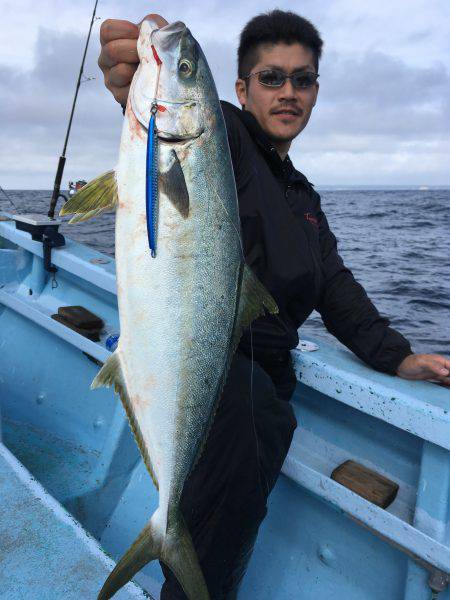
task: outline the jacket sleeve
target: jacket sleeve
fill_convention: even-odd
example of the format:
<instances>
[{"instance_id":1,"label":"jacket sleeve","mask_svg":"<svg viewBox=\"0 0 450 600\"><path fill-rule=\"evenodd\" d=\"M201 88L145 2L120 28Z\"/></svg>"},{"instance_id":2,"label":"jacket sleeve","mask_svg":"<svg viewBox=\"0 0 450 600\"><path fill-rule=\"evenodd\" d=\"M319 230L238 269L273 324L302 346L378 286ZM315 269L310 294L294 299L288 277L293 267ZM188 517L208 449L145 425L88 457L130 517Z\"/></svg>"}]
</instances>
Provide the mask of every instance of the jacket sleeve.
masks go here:
<instances>
[{"instance_id":1,"label":"jacket sleeve","mask_svg":"<svg viewBox=\"0 0 450 600\"><path fill-rule=\"evenodd\" d=\"M375 369L386 373L395 374L397 368L404 358L413 353L409 341L398 332L389 326L391 322L385 317L381 316L363 288L355 279L352 273L344 264L337 250L337 241L328 224L327 219L320 206L320 197L318 198L319 205L317 215L319 230L319 239L323 264L324 285L316 308L320 314L327 330L366 363Z\"/></svg>"}]
</instances>

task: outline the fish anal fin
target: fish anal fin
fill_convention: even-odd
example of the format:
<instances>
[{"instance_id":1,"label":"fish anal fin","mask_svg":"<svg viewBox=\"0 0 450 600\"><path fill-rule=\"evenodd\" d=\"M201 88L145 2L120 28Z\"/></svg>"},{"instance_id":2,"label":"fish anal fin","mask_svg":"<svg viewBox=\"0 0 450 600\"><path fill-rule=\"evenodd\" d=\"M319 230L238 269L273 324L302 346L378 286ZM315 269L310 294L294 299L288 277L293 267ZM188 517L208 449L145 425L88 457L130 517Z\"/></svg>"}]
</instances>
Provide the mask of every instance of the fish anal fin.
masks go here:
<instances>
[{"instance_id":1,"label":"fish anal fin","mask_svg":"<svg viewBox=\"0 0 450 600\"><path fill-rule=\"evenodd\" d=\"M87 220L96 216L107 210L115 209L118 201L117 185L114 169L94 179L79 190L65 203L60 212L60 216L71 214L76 214L69 222L75 223Z\"/></svg>"},{"instance_id":2,"label":"fish anal fin","mask_svg":"<svg viewBox=\"0 0 450 600\"><path fill-rule=\"evenodd\" d=\"M123 406L127 415L130 426L132 430L146 467L151 477L156 488L159 489L158 481L148 453L140 427L133 410L132 404L130 400L122 370L120 358L120 354L117 349L108 359L92 382L91 389L95 389L103 386L107 387L114 386L115 392L119 394Z\"/></svg>"},{"instance_id":3,"label":"fish anal fin","mask_svg":"<svg viewBox=\"0 0 450 600\"><path fill-rule=\"evenodd\" d=\"M159 173L158 183L160 191L165 194L173 205L185 220L189 215L189 195L183 171L177 155L175 151L172 151L172 162L170 167L167 171Z\"/></svg>"}]
</instances>

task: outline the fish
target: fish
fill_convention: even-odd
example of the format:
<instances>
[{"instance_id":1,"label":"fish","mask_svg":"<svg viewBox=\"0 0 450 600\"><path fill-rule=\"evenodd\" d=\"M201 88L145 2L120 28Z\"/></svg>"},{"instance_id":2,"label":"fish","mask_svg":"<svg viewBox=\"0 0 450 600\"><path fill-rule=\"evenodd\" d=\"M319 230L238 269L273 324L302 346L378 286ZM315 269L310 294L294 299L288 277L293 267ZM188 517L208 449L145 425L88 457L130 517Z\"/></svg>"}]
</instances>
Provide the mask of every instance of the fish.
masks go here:
<instances>
[{"instance_id":1,"label":"fish","mask_svg":"<svg viewBox=\"0 0 450 600\"><path fill-rule=\"evenodd\" d=\"M215 84L203 51L185 24L178 21L159 28L151 18L142 22L137 44L140 63L133 78L125 112L117 167L88 183L63 206L60 215L75 214L70 222L80 222L112 209L116 209L115 244L120 336L117 348L96 376L90 387L113 386L121 399L144 462L159 493L159 505L145 527L112 571L99 593L98 600L109 599L151 560L160 559L171 569L189 600L209 600L209 593L189 532L180 509L180 499L186 481L202 453L225 384L230 364L243 332L257 316L278 312L276 302L246 264L242 248L237 194L224 120Z\"/></svg>"}]
</instances>

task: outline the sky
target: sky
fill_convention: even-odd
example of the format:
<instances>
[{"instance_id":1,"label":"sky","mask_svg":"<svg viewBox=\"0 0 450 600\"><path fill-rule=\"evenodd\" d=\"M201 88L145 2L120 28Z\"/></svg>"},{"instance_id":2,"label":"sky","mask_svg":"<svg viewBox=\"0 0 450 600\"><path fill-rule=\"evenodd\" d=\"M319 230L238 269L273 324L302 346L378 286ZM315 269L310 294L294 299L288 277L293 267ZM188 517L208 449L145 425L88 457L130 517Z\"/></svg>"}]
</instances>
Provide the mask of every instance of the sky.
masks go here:
<instances>
[{"instance_id":1,"label":"sky","mask_svg":"<svg viewBox=\"0 0 450 600\"><path fill-rule=\"evenodd\" d=\"M168 21L181 20L187 24L202 47L212 70L220 97L238 104L234 94L237 45L240 31L252 16L274 8L294 10L314 23L324 40L324 54L319 68L320 93L309 124L292 145L289 157L314 185L450 185L450 1L443 0L304 0L300 3L279 1L275 4L266 0L189 2L173 0L165 7L157 2L100 0L85 67L85 76L95 78L82 83L67 152L67 160L62 187L66 189L68 180L89 179L113 167L117 162L122 120L121 108L103 85L103 76L97 65L100 22L107 18L119 18L137 22L150 12L160 12ZM51 189L63 143L83 50L94 4L93 0L72 2L65 0L0 0L2 34L0 40L0 184L4 189Z\"/></svg>"}]
</instances>

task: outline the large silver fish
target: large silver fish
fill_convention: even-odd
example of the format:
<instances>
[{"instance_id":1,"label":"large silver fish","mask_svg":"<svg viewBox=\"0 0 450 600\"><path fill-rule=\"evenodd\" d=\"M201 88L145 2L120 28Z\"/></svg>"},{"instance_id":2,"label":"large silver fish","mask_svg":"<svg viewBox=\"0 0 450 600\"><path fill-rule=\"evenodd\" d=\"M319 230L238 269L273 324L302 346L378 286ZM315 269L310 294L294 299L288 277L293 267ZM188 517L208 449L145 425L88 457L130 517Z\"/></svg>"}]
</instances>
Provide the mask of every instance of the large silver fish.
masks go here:
<instances>
[{"instance_id":1,"label":"large silver fish","mask_svg":"<svg viewBox=\"0 0 450 600\"><path fill-rule=\"evenodd\" d=\"M120 395L145 463L159 491L159 506L147 525L107 579L99 595L101 600L109 598L149 561L159 558L170 567L190 600L207 600L209 596L193 545L180 511L180 499L184 484L201 453L226 379L229 366L244 327L266 311L277 312L276 304L244 263L241 246L237 196L223 116L212 76L200 47L184 24L177 22L158 29L154 22L146 19L141 25L138 47L140 63L131 85L125 116L117 169L98 178L79 191L63 208L62 214L77 213L71 221L85 220L113 206L117 207L116 234L116 261L120 327L120 341L117 349L101 369L91 386L113 385ZM146 166L148 129L155 98L157 102L156 122L157 132L158 204L153 215L148 215L146 207ZM156 256L152 257L149 245L149 231L152 227L156 242Z\"/></svg>"}]
</instances>

